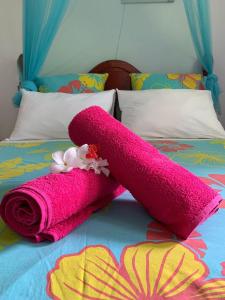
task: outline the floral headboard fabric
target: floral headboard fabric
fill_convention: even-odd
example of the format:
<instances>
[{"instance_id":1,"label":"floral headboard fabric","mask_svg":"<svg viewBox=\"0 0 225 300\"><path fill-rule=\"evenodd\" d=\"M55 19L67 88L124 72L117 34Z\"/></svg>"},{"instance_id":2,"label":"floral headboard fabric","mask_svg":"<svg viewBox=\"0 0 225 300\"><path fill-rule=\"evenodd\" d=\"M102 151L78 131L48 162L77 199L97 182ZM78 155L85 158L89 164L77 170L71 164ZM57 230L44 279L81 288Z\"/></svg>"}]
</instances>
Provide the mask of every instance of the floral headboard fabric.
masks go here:
<instances>
[{"instance_id":1,"label":"floral headboard fabric","mask_svg":"<svg viewBox=\"0 0 225 300\"><path fill-rule=\"evenodd\" d=\"M184 74L170 73L166 74L150 73L132 73L134 74L130 74L131 78L132 88L134 90L159 89L167 88L168 89L198 89L202 90L205 89L204 82L204 78L202 74Z\"/></svg>"},{"instance_id":2,"label":"floral headboard fabric","mask_svg":"<svg viewBox=\"0 0 225 300\"><path fill-rule=\"evenodd\" d=\"M43 77L38 77L35 81L39 92L58 92L75 94L82 93L93 93L103 91L105 86L106 81L108 77L108 74L95 74L73 74L53 76Z\"/></svg>"}]
</instances>

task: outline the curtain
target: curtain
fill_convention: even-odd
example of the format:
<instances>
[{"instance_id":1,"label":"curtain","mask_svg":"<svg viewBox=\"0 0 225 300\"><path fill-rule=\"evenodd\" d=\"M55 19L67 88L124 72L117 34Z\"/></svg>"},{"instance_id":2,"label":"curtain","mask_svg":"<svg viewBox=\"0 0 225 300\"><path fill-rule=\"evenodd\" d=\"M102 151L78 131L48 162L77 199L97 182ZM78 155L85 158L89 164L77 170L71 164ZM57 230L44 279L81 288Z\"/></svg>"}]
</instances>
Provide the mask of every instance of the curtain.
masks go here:
<instances>
[{"instance_id":1,"label":"curtain","mask_svg":"<svg viewBox=\"0 0 225 300\"><path fill-rule=\"evenodd\" d=\"M220 106L219 99L220 89L217 76L213 72L213 60L212 41L211 30L210 13L209 0L183 0L186 14L195 49L198 59L206 72L207 70L208 75L206 78L206 88L212 92L212 96L214 103L215 109L220 113Z\"/></svg>"},{"instance_id":2,"label":"curtain","mask_svg":"<svg viewBox=\"0 0 225 300\"><path fill-rule=\"evenodd\" d=\"M36 86L33 81L40 71L44 63L50 48L58 30L69 5L70 0L23 0L23 74L20 87L29 90L34 91L36 90ZM13 101L16 106L20 106L21 97L21 93L19 92L14 96Z\"/></svg>"}]
</instances>

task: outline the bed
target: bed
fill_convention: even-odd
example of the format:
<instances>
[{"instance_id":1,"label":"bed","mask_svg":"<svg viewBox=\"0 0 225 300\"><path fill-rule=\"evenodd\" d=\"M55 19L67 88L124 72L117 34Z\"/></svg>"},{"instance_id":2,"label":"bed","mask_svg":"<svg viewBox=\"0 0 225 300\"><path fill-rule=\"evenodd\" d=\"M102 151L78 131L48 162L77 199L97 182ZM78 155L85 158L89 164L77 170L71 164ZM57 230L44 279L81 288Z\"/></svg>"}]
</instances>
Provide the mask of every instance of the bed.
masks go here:
<instances>
[{"instance_id":1,"label":"bed","mask_svg":"<svg viewBox=\"0 0 225 300\"><path fill-rule=\"evenodd\" d=\"M160 224L149 216L145 211L133 198L127 190L119 197L103 210L96 213L86 222L63 239L55 243L47 243L33 244L14 233L0 220L0 263L1 267L0 284L0 299L7 300L43 299L108 300L187 299L225 299L225 222L225 201L221 202L219 211L196 229L186 241L180 241ZM54 141L36 141L4 142L0 143L0 200L6 191L28 180L48 173L52 152L67 149L72 143L67 140L58 140ZM225 193L225 140L177 140L156 139L149 141L162 152L201 178L204 182L220 192L225 200ZM96 66L91 72L107 72L111 75L106 88L130 89L129 73L137 72L136 68L126 63L118 61L110 61Z\"/></svg>"}]
</instances>

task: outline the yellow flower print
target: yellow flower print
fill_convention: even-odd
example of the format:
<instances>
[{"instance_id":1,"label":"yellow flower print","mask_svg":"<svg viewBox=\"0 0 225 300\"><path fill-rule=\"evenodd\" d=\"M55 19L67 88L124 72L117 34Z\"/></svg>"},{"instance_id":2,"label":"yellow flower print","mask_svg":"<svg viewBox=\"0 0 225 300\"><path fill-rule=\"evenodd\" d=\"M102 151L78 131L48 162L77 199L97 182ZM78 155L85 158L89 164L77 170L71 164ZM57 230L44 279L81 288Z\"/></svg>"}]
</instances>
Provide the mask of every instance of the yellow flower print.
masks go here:
<instances>
[{"instance_id":1,"label":"yellow flower print","mask_svg":"<svg viewBox=\"0 0 225 300\"><path fill-rule=\"evenodd\" d=\"M197 152L195 153L179 153L174 156L175 157L180 157L184 159L188 159L192 160L194 164L215 163L213 164L225 164L225 156L217 154L216 153L210 154L202 152Z\"/></svg>"},{"instance_id":2,"label":"yellow flower print","mask_svg":"<svg viewBox=\"0 0 225 300\"><path fill-rule=\"evenodd\" d=\"M217 139L213 140L209 143L211 144L215 144L222 145L224 148L225 150L225 139L223 139L215 140Z\"/></svg>"},{"instance_id":3,"label":"yellow flower print","mask_svg":"<svg viewBox=\"0 0 225 300\"><path fill-rule=\"evenodd\" d=\"M3 161L5 162L0 163L0 180L5 180L23 175L25 173L31 172L33 171L40 170L44 168L49 166L49 163L45 163L29 164L22 165L23 161L22 158L19 157L14 159Z\"/></svg>"},{"instance_id":4,"label":"yellow flower print","mask_svg":"<svg viewBox=\"0 0 225 300\"><path fill-rule=\"evenodd\" d=\"M22 148L30 148L39 146L43 144L43 142L35 142L29 143L31 142L19 143L12 143L2 142L1 144L0 142L0 147L7 147L20 148L24 149Z\"/></svg>"},{"instance_id":5,"label":"yellow flower print","mask_svg":"<svg viewBox=\"0 0 225 300\"><path fill-rule=\"evenodd\" d=\"M54 299L61 300L118 300L130 300L169 299L177 296L177 299L190 299L181 295L196 281L207 275L207 269L203 262L190 250L181 244L174 242L167 242L159 243L145 242L143 243L126 247L121 254L121 259L119 265L111 251L107 248L103 246L91 246L86 248L79 253L62 257L57 261L56 266L48 275L48 295Z\"/></svg>"},{"instance_id":6,"label":"yellow flower print","mask_svg":"<svg viewBox=\"0 0 225 300\"><path fill-rule=\"evenodd\" d=\"M201 83L202 79L202 75L200 74L174 74L170 73L168 74L167 75L168 79L174 80L178 80L182 81L183 85L186 87L190 89L198 89L199 87L199 83ZM201 88L203 88L202 84L200 87Z\"/></svg>"},{"instance_id":7,"label":"yellow flower print","mask_svg":"<svg viewBox=\"0 0 225 300\"><path fill-rule=\"evenodd\" d=\"M195 299L225 299L225 279L214 279L205 282L198 291L198 295L193 298Z\"/></svg>"},{"instance_id":8,"label":"yellow flower print","mask_svg":"<svg viewBox=\"0 0 225 300\"><path fill-rule=\"evenodd\" d=\"M13 244L17 242L21 239L18 235L9 229L10 228L6 226L0 218L0 251L7 247L12 245Z\"/></svg>"},{"instance_id":9,"label":"yellow flower print","mask_svg":"<svg viewBox=\"0 0 225 300\"><path fill-rule=\"evenodd\" d=\"M14 168L20 164L22 163L22 158L18 157L17 158L8 160L5 161L0 163L0 171L4 169L10 168Z\"/></svg>"},{"instance_id":10,"label":"yellow flower print","mask_svg":"<svg viewBox=\"0 0 225 300\"><path fill-rule=\"evenodd\" d=\"M38 150L33 150L27 153L30 154L35 154L46 153L50 151L47 149L36 149Z\"/></svg>"},{"instance_id":11,"label":"yellow flower print","mask_svg":"<svg viewBox=\"0 0 225 300\"><path fill-rule=\"evenodd\" d=\"M104 88L105 82L108 77L108 74L99 75L95 74L89 74L91 75L85 74L80 74L79 79L84 86L88 88L95 88L95 89L100 91L104 90Z\"/></svg>"},{"instance_id":12,"label":"yellow flower print","mask_svg":"<svg viewBox=\"0 0 225 300\"><path fill-rule=\"evenodd\" d=\"M45 86L43 85L39 87L38 90L39 92L44 93L48 93L49 91L49 89Z\"/></svg>"},{"instance_id":13,"label":"yellow flower print","mask_svg":"<svg viewBox=\"0 0 225 300\"><path fill-rule=\"evenodd\" d=\"M149 78L152 75L147 73L143 73L137 74L139 73L134 73L129 76L131 76L132 88L136 90L142 90L143 85L145 80Z\"/></svg>"}]
</instances>

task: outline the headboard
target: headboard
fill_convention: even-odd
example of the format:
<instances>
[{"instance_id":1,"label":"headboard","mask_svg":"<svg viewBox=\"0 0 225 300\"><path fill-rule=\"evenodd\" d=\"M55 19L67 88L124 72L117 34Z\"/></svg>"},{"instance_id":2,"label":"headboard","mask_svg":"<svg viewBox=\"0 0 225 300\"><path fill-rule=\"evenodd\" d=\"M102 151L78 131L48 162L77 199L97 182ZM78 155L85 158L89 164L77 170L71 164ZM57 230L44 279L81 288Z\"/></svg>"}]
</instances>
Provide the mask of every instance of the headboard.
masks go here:
<instances>
[{"instance_id":1,"label":"headboard","mask_svg":"<svg viewBox=\"0 0 225 300\"><path fill-rule=\"evenodd\" d=\"M106 90L115 89L117 88L121 90L130 90L131 88L131 82L129 74L132 73L139 73L141 72L132 65L124 61L118 60L109 60L101 63L94 67L89 73L108 73L109 75L105 88Z\"/></svg>"},{"instance_id":2,"label":"headboard","mask_svg":"<svg viewBox=\"0 0 225 300\"><path fill-rule=\"evenodd\" d=\"M92 69L91 69L89 73L108 73L109 75L105 86L105 90L115 89L126 90L131 90L131 79L129 75L131 73L139 73L141 72L132 65L124 61L118 60L109 60L101 63L96 66ZM121 120L121 109L120 111L117 95L115 101L115 106L114 115L116 119Z\"/></svg>"}]
</instances>

